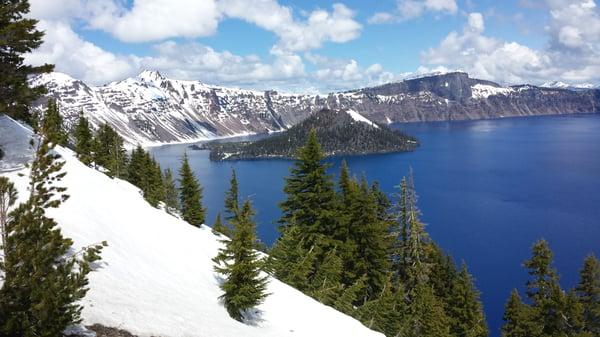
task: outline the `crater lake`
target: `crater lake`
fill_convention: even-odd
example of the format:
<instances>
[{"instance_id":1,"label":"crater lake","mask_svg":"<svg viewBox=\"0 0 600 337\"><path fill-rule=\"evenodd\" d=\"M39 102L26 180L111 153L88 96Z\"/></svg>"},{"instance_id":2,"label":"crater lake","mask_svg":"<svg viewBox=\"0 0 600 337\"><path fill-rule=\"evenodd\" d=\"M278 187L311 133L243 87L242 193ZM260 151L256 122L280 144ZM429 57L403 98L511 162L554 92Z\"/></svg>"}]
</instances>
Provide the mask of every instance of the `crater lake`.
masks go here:
<instances>
[{"instance_id":1,"label":"crater lake","mask_svg":"<svg viewBox=\"0 0 600 337\"><path fill-rule=\"evenodd\" d=\"M391 196L402 178L412 166L423 220L431 237L460 264L463 260L473 275L481 295L492 336L499 336L504 306L513 287L522 290L528 276L521 263L530 256L530 247L540 238L546 239L553 251L562 286L568 289L577 283L584 257L590 253L600 254L600 115L567 115L489 120L401 124L392 126L420 139L421 146L415 152L329 158L331 174L337 174L341 161L346 160L353 174L366 176L369 182L379 181L383 190ZM227 162L210 162L207 151L191 150L188 143L149 148L162 167L177 171L184 151L190 156L190 162L204 189L204 205L208 210L207 225L211 225L223 206L224 193L228 187L232 167L237 172L242 198L250 198L257 212L256 218L259 238L269 246L278 238L277 221L280 214L278 203L284 199L283 184L293 162L288 160L258 160Z\"/></svg>"}]
</instances>

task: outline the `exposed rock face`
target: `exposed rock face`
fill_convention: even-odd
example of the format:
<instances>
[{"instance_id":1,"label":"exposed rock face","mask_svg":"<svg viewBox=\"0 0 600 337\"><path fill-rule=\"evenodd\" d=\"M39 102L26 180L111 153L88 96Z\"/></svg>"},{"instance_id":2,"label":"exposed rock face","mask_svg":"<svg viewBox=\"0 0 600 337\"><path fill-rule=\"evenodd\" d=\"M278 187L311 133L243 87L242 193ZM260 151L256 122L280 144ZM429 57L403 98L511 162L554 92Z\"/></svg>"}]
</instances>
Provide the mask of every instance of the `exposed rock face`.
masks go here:
<instances>
[{"instance_id":1,"label":"exposed rock face","mask_svg":"<svg viewBox=\"0 0 600 337\"><path fill-rule=\"evenodd\" d=\"M57 98L68 126L72 125L82 110L95 127L104 122L111 124L131 144L139 143L144 145L160 143L192 141L218 137L283 130L296 124L315 112L324 108L341 109L352 109L373 121L381 123L477 119L551 114L590 113L600 112L600 89L578 89L548 88L525 85L504 87L492 82L470 78L466 73L457 72L425 77L340 93L333 93L325 96L285 94L269 91L264 92L207 85L201 82L166 79L157 72L145 71L136 77L98 87L93 87L60 73L42 75L32 80L35 84L45 84L49 90L49 95Z\"/></svg>"}]
</instances>

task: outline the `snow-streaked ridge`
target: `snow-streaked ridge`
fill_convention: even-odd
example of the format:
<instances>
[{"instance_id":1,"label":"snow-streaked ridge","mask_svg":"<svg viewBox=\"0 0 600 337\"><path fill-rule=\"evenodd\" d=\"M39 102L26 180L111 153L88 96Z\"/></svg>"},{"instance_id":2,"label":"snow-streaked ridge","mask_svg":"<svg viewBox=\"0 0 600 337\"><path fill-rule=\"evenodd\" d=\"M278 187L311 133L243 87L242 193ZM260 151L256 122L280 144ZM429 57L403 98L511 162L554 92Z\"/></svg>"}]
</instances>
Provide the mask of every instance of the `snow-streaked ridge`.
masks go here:
<instances>
[{"instance_id":1,"label":"snow-streaked ridge","mask_svg":"<svg viewBox=\"0 0 600 337\"><path fill-rule=\"evenodd\" d=\"M106 240L110 245L103 250L101 267L90 275L90 290L84 300L83 323L88 325L97 323L126 330L140 336L185 337L281 337L286 336L309 337L319 336L336 337L383 337L368 329L356 320L318 302L276 279L270 278L268 288L270 295L258 309L263 313L250 324L243 324L231 319L217 298L221 293L218 279L213 270L211 258L215 256L221 244L208 227L195 228L185 222L149 205L142 197L138 189L125 181L113 179L80 163L71 151L60 147L56 150L66 162L64 170L68 173L60 184L68 188L69 199L57 209L50 210L48 214L57 220L65 236L74 239L74 249ZM5 173L17 186L21 198L27 195L27 176L19 176L20 172Z\"/></svg>"}]
</instances>

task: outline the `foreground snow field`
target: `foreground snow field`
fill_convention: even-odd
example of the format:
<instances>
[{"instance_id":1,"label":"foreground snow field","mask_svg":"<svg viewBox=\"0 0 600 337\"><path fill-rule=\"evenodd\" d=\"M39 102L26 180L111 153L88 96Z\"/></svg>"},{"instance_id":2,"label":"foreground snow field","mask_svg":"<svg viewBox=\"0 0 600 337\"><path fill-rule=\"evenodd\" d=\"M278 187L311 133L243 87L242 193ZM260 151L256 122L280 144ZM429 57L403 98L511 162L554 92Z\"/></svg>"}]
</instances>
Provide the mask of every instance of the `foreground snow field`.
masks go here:
<instances>
[{"instance_id":1,"label":"foreground snow field","mask_svg":"<svg viewBox=\"0 0 600 337\"><path fill-rule=\"evenodd\" d=\"M90 275L90 290L84 301L83 322L86 326L97 323L126 330L140 336L180 337L187 336L209 337L322 336L366 337L382 335L368 329L356 320L318 302L276 279L271 278L268 289L271 294L259 308L263 314L250 325L240 323L230 318L217 298L221 293L211 260L217 253L220 243L209 227L196 228L151 206L142 198L138 189L125 181L110 178L81 164L70 150L58 148L66 163L64 168L67 173L61 185L68 188L69 199L60 208L48 212L61 226L64 235L73 239L77 248L106 240L109 245L103 252L99 269ZM21 199L27 195L27 176L18 176L26 170L2 173L16 183Z\"/></svg>"}]
</instances>

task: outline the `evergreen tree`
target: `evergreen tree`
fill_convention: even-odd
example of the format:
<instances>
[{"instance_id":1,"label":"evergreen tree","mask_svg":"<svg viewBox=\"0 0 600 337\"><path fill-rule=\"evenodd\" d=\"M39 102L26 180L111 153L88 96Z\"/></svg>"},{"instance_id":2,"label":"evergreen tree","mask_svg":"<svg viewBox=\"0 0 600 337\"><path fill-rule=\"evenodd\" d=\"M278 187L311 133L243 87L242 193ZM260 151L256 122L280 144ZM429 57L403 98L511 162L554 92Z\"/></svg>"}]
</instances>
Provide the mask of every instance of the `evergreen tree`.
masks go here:
<instances>
[{"instance_id":1,"label":"evergreen tree","mask_svg":"<svg viewBox=\"0 0 600 337\"><path fill-rule=\"evenodd\" d=\"M245 311L254 307L261 303L267 295L265 292L267 283L266 278L260 275L260 268L262 264L255 249L256 238L255 225L252 219L254 212L249 201L246 201L234 219L232 219L233 229L231 240L226 241L225 247L220 249L219 255L215 259L216 264L215 270L226 277L220 288L225 292L220 298L224 303L227 310L231 317L239 321L243 320Z\"/></svg>"},{"instance_id":2,"label":"evergreen tree","mask_svg":"<svg viewBox=\"0 0 600 337\"><path fill-rule=\"evenodd\" d=\"M175 184L175 180L172 172L168 167L164 172L163 178L164 190L165 195L164 200L167 212L170 214L175 214L179 212L179 202L177 189Z\"/></svg>"},{"instance_id":3,"label":"evergreen tree","mask_svg":"<svg viewBox=\"0 0 600 337\"><path fill-rule=\"evenodd\" d=\"M284 193L286 194L286 200L281 203L282 216L279 222L284 228L291 225L293 218L294 224L301 227L301 235L303 239L304 248L307 249L314 245L320 234L331 239L338 230L336 216L337 212L336 197L333 187L332 177L326 173L327 165L322 162L324 156L316 137L316 132L312 130L305 146L300 149L298 157L290 171L290 176L285 179ZM332 247L338 244L332 241L327 244ZM325 251L330 247L322 247Z\"/></svg>"},{"instance_id":4,"label":"evergreen tree","mask_svg":"<svg viewBox=\"0 0 600 337\"><path fill-rule=\"evenodd\" d=\"M390 267L389 259L390 243L388 233L388 223L379 219L377 201L368 186L366 179L362 178L358 192L352 206L350 222L351 223L349 237L355 247L349 268L353 274L358 276L367 275L365 296L372 296L381 292L387 277Z\"/></svg>"},{"instance_id":5,"label":"evergreen tree","mask_svg":"<svg viewBox=\"0 0 600 337\"><path fill-rule=\"evenodd\" d=\"M0 110L0 114L6 114L14 118L33 124L33 118L30 112L30 104L46 92L44 86L30 86L28 78L33 75L49 72L53 70L53 66L48 64L37 66L25 65L24 60L24 55L28 54L37 48L42 44L43 32L36 29L38 21L28 17L30 6L27 0L2 1L0 13L0 66Z\"/></svg>"},{"instance_id":6,"label":"evergreen tree","mask_svg":"<svg viewBox=\"0 0 600 337\"><path fill-rule=\"evenodd\" d=\"M107 124L102 124L97 132L94 142L94 161L95 165L103 167L108 176L122 178L127 176L127 154L123 145L123 140L114 129Z\"/></svg>"},{"instance_id":7,"label":"evergreen tree","mask_svg":"<svg viewBox=\"0 0 600 337\"><path fill-rule=\"evenodd\" d=\"M505 323L502 328L502 337L537 337L542 336L542 327L535 321L536 317L534 309L523 303L517 291L518 290L513 290L505 307L504 319Z\"/></svg>"},{"instance_id":8,"label":"evergreen tree","mask_svg":"<svg viewBox=\"0 0 600 337\"><path fill-rule=\"evenodd\" d=\"M77 254L71 253L72 241L63 237L55 221L46 215L46 209L58 207L68 196L63 194L66 188L56 186L65 174L60 171L65 162L58 162L58 156L51 152L54 142L49 141L45 134L42 139L31 167L29 191L29 199L14 210L6 227L7 234L4 261L1 268L4 273L4 283L0 291L0 336L5 337L61 336L63 331L69 326L80 322L80 315L82 308L79 301L84 297L87 291L87 276L91 269L91 263L98 260L103 245L96 245L85 248Z\"/></svg>"},{"instance_id":9,"label":"evergreen tree","mask_svg":"<svg viewBox=\"0 0 600 337\"><path fill-rule=\"evenodd\" d=\"M7 235L6 226L9 221L9 208L12 207L17 200L17 196L18 194L12 182L8 178L4 177L0 177L0 249L4 250L7 240ZM2 254L6 256L6 253ZM0 265L1 267L1 260Z\"/></svg>"},{"instance_id":10,"label":"evergreen tree","mask_svg":"<svg viewBox=\"0 0 600 337\"><path fill-rule=\"evenodd\" d=\"M590 255L585 259L583 267L580 272L580 281L576 288L576 292L583 307L583 316L585 324L585 330L596 336L600 336L600 263L594 255Z\"/></svg>"},{"instance_id":11,"label":"evergreen tree","mask_svg":"<svg viewBox=\"0 0 600 337\"><path fill-rule=\"evenodd\" d=\"M165 186L162 177L162 171L160 166L157 161L146 152L146 166L145 168L147 180L147 185L144 191L144 197L152 206L157 207L160 201L165 201Z\"/></svg>"},{"instance_id":12,"label":"evergreen tree","mask_svg":"<svg viewBox=\"0 0 600 337\"><path fill-rule=\"evenodd\" d=\"M224 232L226 228L222 222L221 217L221 213L218 213L214 223L212 227L212 232L215 234L223 234L223 230Z\"/></svg>"},{"instance_id":13,"label":"evergreen tree","mask_svg":"<svg viewBox=\"0 0 600 337\"><path fill-rule=\"evenodd\" d=\"M346 287L342 293L334 303L334 308L348 315L353 316L357 315L356 308L354 303L359 299L361 295L364 291L366 284L366 275L357 279L353 284L348 287Z\"/></svg>"},{"instance_id":14,"label":"evergreen tree","mask_svg":"<svg viewBox=\"0 0 600 337\"><path fill-rule=\"evenodd\" d=\"M450 330L451 334L457 337L487 337L489 332L486 323L478 291L475 289L471 275L468 273L465 263L454 280L450 293L451 293L446 308L446 312L451 321Z\"/></svg>"},{"instance_id":15,"label":"evergreen tree","mask_svg":"<svg viewBox=\"0 0 600 337\"><path fill-rule=\"evenodd\" d=\"M46 136L48 141L58 145L65 145L68 139L67 135L64 129L62 117L60 114L58 106L55 100L49 99L47 105L46 112L45 112L41 127L41 132Z\"/></svg>"},{"instance_id":16,"label":"evergreen tree","mask_svg":"<svg viewBox=\"0 0 600 337\"><path fill-rule=\"evenodd\" d=\"M403 319L401 336L414 337L446 337L450 335L449 330L449 320L444 311L443 305L435 295L433 289L425 283L419 282L411 292L407 312Z\"/></svg>"},{"instance_id":17,"label":"evergreen tree","mask_svg":"<svg viewBox=\"0 0 600 337\"><path fill-rule=\"evenodd\" d=\"M192 225L198 227L204 223L205 219L205 210L202 205L202 189L193 172L189 164L187 153L184 154L181 167L179 172L180 178L179 182L180 184L180 200L181 212L183 219Z\"/></svg>"},{"instance_id":18,"label":"evergreen tree","mask_svg":"<svg viewBox=\"0 0 600 337\"><path fill-rule=\"evenodd\" d=\"M417 200L412 173L411 171L407 180L405 201L406 205L406 218L407 224L406 236L403 249L403 261L402 272L404 273L406 282L405 283L408 287L427 281L430 266L426 262L426 251L430 242L429 237L424 228L424 224L419 219L420 212L416 205Z\"/></svg>"},{"instance_id":19,"label":"evergreen tree","mask_svg":"<svg viewBox=\"0 0 600 337\"><path fill-rule=\"evenodd\" d=\"M317 253L314 245L307 250L304 249L303 240L301 237L301 228L295 224L284 228L281 235L271 249L267 265L269 270L273 272L277 279L288 284L301 291L308 291L309 287L309 277L313 272Z\"/></svg>"},{"instance_id":20,"label":"evergreen tree","mask_svg":"<svg viewBox=\"0 0 600 337\"><path fill-rule=\"evenodd\" d=\"M136 148L132 150L129 161L127 169L127 181L138 187L144 192L147 188L148 183L147 170L147 158L146 153L139 143Z\"/></svg>"},{"instance_id":21,"label":"evergreen tree","mask_svg":"<svg viewBox=\"0 0 600 337\"><path fill-rule=\"evenodd\" d=\"M402 319L406 314L405 294L402 287L394 289L391 274L386 284L379 296L367 302L359 308L359 316L362 322L368 327L374 330L382 332L387 336L399 336L402 329Z\"/></svg>"},{"instance_id":22,"label":"evergreen tree","mask_svg":"<svg viewBox=\"0 0 600 337\"><path fill-rule=\"evenodd\" d=\"M221 229L221 234L226 236L230 236L232 230L230 227L229 222L236 217L239 210L239 188L237 179L235 169L232 168L230 183L230 187L228 191L226 191L224 204L225 206L225 218L228 223L223 225Z\"/></svg>"},{"instance_id":23,"label":"evergreen tree","mask_svg":"<svg viewBox=\"0 0 600 337\"><path fill-rule=\"evenodd\" d=\"M343 261L338 255L336 248L327 253L323 261L315 273L314 277L312 279L312 287L311 296L318 300L320 302L327 305L332 305L336 300L340 294L343 287L341 283L343 268Z\"/></svg>"},{"instance_id":24,"label":"evergreen tree","mask_svg":"<svg viewBox=\"0 0 600 337\"><path fill-rule=\"evenodd\" d=\"M229 221L235 218L237 213L239 209L239 189L235 169L232 168L230 183L230 187L225 196L225 214L226 212L225 220Z\"/></svg>"},{"instance_id":25,"label":"evergreen tree","mask_svg":"<svg viewBox=\"0 0 600 337\"><path fill-rule=\"evenodd\" d=\"M78 159L86 165L91 165L93 158L93 151L94 145L93 134L91 130L90 125L87 119L81 111L78 121L74 127L75 150Z\"/></svg>"}]
</instances>

